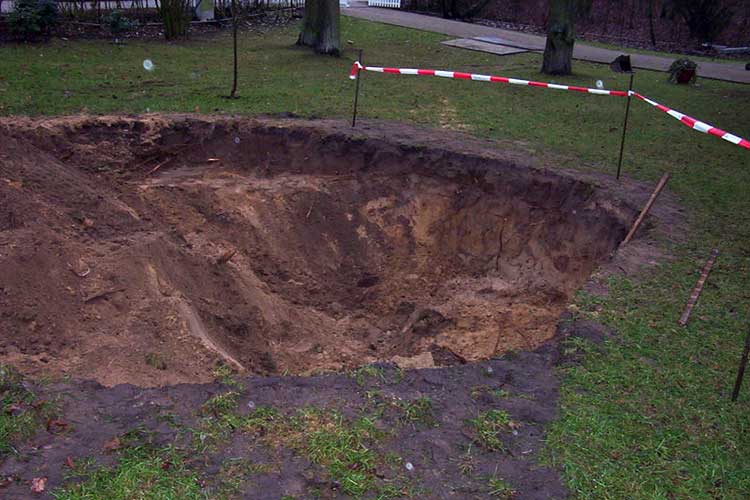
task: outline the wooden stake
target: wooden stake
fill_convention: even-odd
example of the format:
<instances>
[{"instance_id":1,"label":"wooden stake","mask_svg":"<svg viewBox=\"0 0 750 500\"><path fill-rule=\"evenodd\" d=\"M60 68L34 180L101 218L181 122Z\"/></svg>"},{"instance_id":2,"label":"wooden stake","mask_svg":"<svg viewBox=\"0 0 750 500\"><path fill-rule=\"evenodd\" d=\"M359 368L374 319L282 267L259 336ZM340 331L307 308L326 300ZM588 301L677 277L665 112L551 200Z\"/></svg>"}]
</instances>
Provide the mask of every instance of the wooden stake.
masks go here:
<instances>
[{"instance_id":1,"label":"wooden stake","mask_svg":"<svg viewBox=\"0 0 750 500\"><path fill-rule=\"evenodd\" d=\"M735 384L732 395L732 401L736 402L738 398L740 389L742 384L746 367L748 362L748 358L750 354L750 327L745 339L745 343L743 353L741 359Z\"/></svg>"},{"instance_id":2,"label":"wooden stake","mask_svg":"<svg viewBox=\"0 0 750 500\"><path fill-rule=\"evenodd\" d=\"M698 300L710 272L719 254L719 249L715 247L712 251L710 256L705 265L681 316L678 322L679 326L686 326L689 320L692 311Z\"/></svg>"},{"instance_id":3,"label":"wooden stake","mask_svg":"<svg viewBox=\"0 0 750 500\"><path fill-rule=\"evenodd\" d=\"M654 191L644 207L627 235L620 245L621 248L628 244L634 236L640 226L652 207L657 198L665 186L670 177L670 173L665 172L659 181Z\"/></svg>"}]
</instances>

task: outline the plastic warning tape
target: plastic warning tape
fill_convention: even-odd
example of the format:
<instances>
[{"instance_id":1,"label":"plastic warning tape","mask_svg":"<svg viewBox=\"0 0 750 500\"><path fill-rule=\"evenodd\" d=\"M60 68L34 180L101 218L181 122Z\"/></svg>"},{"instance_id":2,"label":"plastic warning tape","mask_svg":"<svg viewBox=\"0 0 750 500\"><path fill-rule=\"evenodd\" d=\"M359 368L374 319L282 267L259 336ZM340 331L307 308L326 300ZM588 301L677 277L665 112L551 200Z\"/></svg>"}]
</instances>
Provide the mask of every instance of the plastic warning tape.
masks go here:
<instances>
[{"instance_id":1,"label":"plastic warning tape","mask_svg":"<svg viewBox=\"0 0 750 500\"><path fill-rule=\"evenodd\" d=\"M607 95L623 97L632 96L668 114L690 128L725 140L746 149L750 149L750 141L737 136L662 105L634 91L622 91L598 89L524 80L505 77L439 70L398 68L363 66L359 61L355 61L352 66L350 74L350 79L357 79L359 71L367 71L383 73L408 75L431 76L478 81L519 85L602 95Z\"/></svg>"},{"instance_id":2,"label":"plastic warning tape","mask_svg":"<svg viewBox=\"0 0 750 500\"><path fill-rule=\"evenodd\" d=\"M352 67L350 75L350 79L356 79L359 71L367 71L383 73L408 75L431 76L478 81L519 85L594 94L601 95L607 95L624 97L628 96L628 91L623 91L607 90L532 81L496 76L437 70L362 66L359 61L355 61Z\"/></svg>"},{"instance_id":3,"label":"plastic warning tape","mask_svg":"<svg viewBox=\"0 0 750 500\"><path fill-rule=\"evenodd\" d=\"M631 95L649 104L659 110L671 116L692 129L711 135L718 137L746 149L750 149L750 141L737 136L720 129L662 105L636 92L632 92Z\"/></svg>"}]
</instances>

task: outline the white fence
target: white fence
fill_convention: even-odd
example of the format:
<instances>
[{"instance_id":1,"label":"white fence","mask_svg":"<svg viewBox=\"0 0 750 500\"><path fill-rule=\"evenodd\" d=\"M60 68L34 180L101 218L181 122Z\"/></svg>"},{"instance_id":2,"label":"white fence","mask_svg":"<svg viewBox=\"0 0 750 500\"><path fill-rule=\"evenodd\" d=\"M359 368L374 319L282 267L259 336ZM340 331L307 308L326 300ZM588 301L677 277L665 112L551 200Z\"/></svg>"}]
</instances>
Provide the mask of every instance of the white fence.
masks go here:
<instances>
[{"instance_id":1,"label":"white fence","mask_svg":"<svg viewBox=\"0 0 750 500\"><path fill-rule=\"evenodd\" d=\"M391 8L400 9L401 5L401 0L368 0L368 7L378 7Z\"/></svg>"}]
</instances>

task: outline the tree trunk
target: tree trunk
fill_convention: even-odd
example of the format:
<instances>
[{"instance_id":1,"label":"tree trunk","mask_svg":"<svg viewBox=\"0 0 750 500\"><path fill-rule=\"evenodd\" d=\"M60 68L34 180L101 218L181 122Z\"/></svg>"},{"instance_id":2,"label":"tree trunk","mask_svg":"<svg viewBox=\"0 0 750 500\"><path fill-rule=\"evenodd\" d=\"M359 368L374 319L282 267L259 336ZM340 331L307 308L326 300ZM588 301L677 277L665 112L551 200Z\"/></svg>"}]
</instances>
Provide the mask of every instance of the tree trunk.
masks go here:
<instances>
[{"instance_id":1,"label":"tree trunk","mask_svg":"<svg viewBox=\"0 0 750 500\"><path fill-rule=\"evenodd\" d=\"M305 0L305 9L302 27L297 44L311 47L318 53L339 56L341 51L339 24L340 10L339 0Z\"/></svg>"},{"instance_id":2,"label":"tree trunk","mask_svg":"<svg viewBox=\"0 0 750 500\"><path fill-rule=\"evenodd\" d=\"M576 0L549 0L549 9L547 39L543 59L542 73L557 75L567 75L572 73L572 58L575 40L575 29L574 25L576 12Z\"/></svg>"},{"instance_id":3,"label":"tree trunk","mask_svg":"<svg viewBox=\"0 0 750 500\"><path fill-rule=\"evenodd\" d=\"M238 30L240 19L240 13L237 4L237 0L232 0L232 4L231 8L233 29L233 82L229 97L233 99L236 97L238 82L238 48L237 44Z\"/></svg>"}]
</instances>

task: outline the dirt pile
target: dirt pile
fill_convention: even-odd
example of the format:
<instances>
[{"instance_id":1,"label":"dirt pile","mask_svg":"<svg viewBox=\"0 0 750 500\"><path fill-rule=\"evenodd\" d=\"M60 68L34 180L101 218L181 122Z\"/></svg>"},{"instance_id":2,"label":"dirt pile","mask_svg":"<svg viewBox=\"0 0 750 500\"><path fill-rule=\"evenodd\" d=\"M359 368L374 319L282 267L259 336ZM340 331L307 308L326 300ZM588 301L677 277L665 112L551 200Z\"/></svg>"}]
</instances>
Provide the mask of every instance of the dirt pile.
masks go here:
<instances>
[{"instance_id":1,"label":"dirt pile","mask_svg":"<svg viewBox=\"0 0 750 500\"><path fill-rule=\"evenodd\" d=\"M400 359L407 366L441 365L486 358L508 350L534 348L552 336L565 302L624 236L632 210L616 206L592 186L571 177L519 166L516 159L479 152L442 134L377 123L354 131L334 122L150 116L1 121L0 134L0 361L13 363L28 373L64 373L95 379L107 385L126 382L147 386L209 379L217 359L253 373L308 373L349 368L378 360Z\"/></svg>"}]
</instances>

